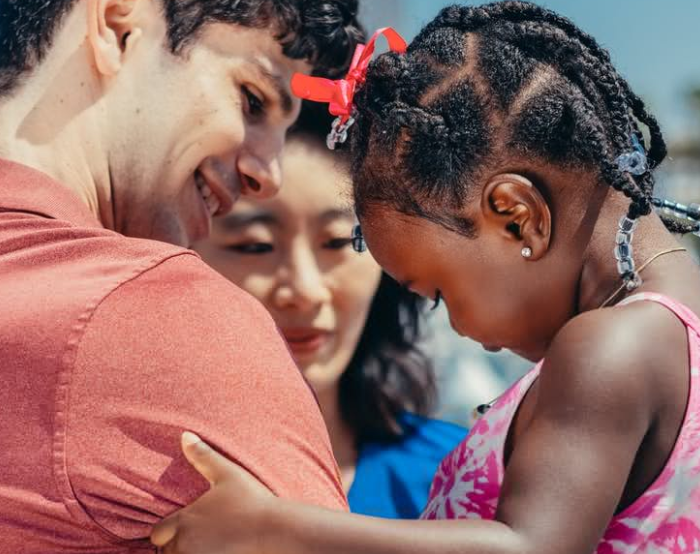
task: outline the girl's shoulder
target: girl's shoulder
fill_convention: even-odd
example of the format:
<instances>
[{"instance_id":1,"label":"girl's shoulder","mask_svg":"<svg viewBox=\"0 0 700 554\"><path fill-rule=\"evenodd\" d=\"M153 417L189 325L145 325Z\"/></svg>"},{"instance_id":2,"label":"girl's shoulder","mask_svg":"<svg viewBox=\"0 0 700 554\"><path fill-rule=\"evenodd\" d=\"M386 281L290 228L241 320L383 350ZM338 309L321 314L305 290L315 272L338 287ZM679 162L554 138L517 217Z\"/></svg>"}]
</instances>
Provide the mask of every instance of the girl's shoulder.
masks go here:
<instances>
[{"instance_id":1,"label":"girl's shoulder","mask_svg":"<svg viewBox=\"0 0 700 554\"><path fill-rule=\"evenodd\" d=\"M586 312L570 320L558 333L548 349L540 375L540 388L551 393L549 400L555 405L568 396L567 390L593 407L610 399L615 399L609 409L638 407L641 412L655 412L677 398L679 390L687 388L688 363L690 346L686 322L674 311L658 302L640 301Z\"/></svg>"},{"instance_id":2,"label":"girl's shoulder","mask_svg":"<svg viewBox=\"0 0 700 554\"><path fill-rule=\"evenodd\" d=\"M643 368L673 365L687 360L689 346L688 341L687 322L678 311L684 308L679 304L666 300L662 303L654 301L640 301L657 296L661 299L666 298L659 295L647 295L639 300L607 308L588 311L573 318L563 326L554 339L547 352L546 360L562 360L576 367L580 359L587 366L598 361L613 371L615 367L634 368L636 374Z\"/></svg>"}]
</instances>

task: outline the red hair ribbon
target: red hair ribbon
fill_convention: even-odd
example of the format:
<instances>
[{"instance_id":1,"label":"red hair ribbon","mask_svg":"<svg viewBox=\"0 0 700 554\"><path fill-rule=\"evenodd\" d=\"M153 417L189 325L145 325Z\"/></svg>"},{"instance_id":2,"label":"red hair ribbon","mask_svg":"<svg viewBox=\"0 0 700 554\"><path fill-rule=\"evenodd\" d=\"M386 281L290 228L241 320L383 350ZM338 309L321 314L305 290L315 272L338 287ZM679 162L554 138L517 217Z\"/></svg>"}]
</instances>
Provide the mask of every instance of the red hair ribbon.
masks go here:
<instances>
[{"instance_id":1,"label":"red hair ribbon","mask_svg":"<svg viewBox=\"0 0 700 554\"><path fill-rule=\"evenodd\" d=\"M377 39L382 35L386 38L391 51L399 53L405 53L407 49L407 43L393 28L385 27L376 31L366 45L362 44L357 45L348 73L344 79L333 80L296 73L293 77L291 83L292 92L297 97L318 102L329 103L329 110L331 114L338 116L329 139L329 148L337 142L343 142L348 127L352 124L353 102L357 87L365 82L368 67L374 53Z\"/></svg>"}]
</instances>

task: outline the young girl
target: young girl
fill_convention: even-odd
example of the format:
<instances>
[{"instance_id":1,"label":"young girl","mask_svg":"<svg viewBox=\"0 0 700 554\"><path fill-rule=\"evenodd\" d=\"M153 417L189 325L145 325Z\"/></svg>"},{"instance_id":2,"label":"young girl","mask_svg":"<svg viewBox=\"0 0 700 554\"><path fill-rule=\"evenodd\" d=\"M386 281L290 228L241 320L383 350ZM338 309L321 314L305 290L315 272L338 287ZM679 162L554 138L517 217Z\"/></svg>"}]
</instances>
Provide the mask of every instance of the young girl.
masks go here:
<instances>
[{"instance_id":1,"label":"young girl","mask_svg":"<svg viewBox=\"0 0 700 554\"><path fill-rule=\"evenodd\" d=\"M376 59L365 76L355 73L348 77L362 85L354 99L352 138L355 201L366 243L384 270L416 292L446 302L454 329L492 348L509 348L538 363L528 375L498 399L438 471L422 522L395 522L330 512L275 499L250 477L190 435L185 435L186 455L215 486L205 497L156 529L153 539L169 552L388 554L481 554L700 553L700 334L699 270L653 211L654 205L671 207L679 218L666 222L673 231L697 231L698 209L653 198L653 172L667 153L659 125L611 64L608 53L565 18L527 2L501 2L479 7L448 7L419 34L406 53L393 52Z\"/></svg>"}]
</instances>

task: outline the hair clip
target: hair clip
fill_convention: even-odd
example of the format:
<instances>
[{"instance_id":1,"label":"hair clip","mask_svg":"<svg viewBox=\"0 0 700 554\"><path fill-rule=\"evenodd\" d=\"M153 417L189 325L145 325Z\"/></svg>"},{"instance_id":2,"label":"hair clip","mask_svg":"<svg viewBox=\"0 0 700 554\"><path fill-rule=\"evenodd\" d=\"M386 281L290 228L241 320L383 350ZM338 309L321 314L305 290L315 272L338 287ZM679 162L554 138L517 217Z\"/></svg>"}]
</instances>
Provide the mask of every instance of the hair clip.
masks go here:
<instances>
[{"instance_id":1,"label":"hair clip","mask_svg":"<svg viewBox=\"0 0 700 554\"><path fill-rule=\"evenodd\" d=\"M353 228L352 233L352 244L354 251L358 253L364 253L367 249L366 243L364 239L360 225L356 224Z\"/></svg>"},{"instance_id":2,"label":"hair clip","mask_svg":"<svg viewBox=\"0 0 700 554\"><path fill-rule=\"evenodd\" d=\"M667 210L675 215L694 221L700 221L700 204L695 203L691 203L687 205L669 200L658 198L652 198L652 202L653 206L659 209Z\"/></svg>"},{"instance_id":3,"label":"hair clip","mask_svg":"<svg viewBox=\"0 0 700 554\"><path fill-rule=\"evenodd\" d=\"M617 158L617 164L620 171L632 174L638 176L645 174L649 170L646 153L636 134L632 134L631 140L633 148L631 152L624 153Z\"/></svg>"},{"instance_id":4,"label":"hair clip","mask_svg":"<svg viewBox=\"0 0 700 554\"><path fill-rule=\"evenodd\" d=\"M351 115L346 121L343 121L342 117L338 117L333 121L331 131L327 136L326 143L328 149L335 150L337 145L340 144L345 143L348 137L348 132L350 128L355 122L355 118Z\"/></svg>"},{"instance_id":5,"label":"hair clip","mask_svg":"<svg viewBox=\"0 0 700 554\"><path fill-rule=\"evenodd\" d=\"M654 197L651 201L653 206L659 210L664 210L674 216L686 219L695 223L692 233L700 238L700 204L696 203L690 203L687 205L673 201Z\"/></svg>"},{"instance_id":6,"label":"hair clip","mask_svg":"<svg viewBox=\"0 0 700 554\"><path fill-rule=\"evenodd\" d=\"M344 79L333 80L296 73L292 76L291 86L293 94L302 99L325 103L329 103L329 112L333 115L337 116L327 140L328 149L334 150L337 144L344 143L347 139L349 129L355 121L355 113L354 98L357 88L365 82L368 67L374 53L377 39L381 36L385 36L392 52L405 53L407 49L407 43L394 29L387 27L376 31L366 45L362 44L357 45L348 73Z\"/></svg>"},{"instance_id":7,"label":"hair clip","mask_svg":"<svg viewBox=\"0 0 700 554\"><path fill-rule=\"evenodd\" d=\"M620 219L616 236L614 254L617 264L618 273L622 279L626 289L632 291L639 287L643 283L636 269L636 265L633 258L633 250L632 243L634 232L638 224L638 219L631 219L625 215Z\"/></svg>"}]
</instances>

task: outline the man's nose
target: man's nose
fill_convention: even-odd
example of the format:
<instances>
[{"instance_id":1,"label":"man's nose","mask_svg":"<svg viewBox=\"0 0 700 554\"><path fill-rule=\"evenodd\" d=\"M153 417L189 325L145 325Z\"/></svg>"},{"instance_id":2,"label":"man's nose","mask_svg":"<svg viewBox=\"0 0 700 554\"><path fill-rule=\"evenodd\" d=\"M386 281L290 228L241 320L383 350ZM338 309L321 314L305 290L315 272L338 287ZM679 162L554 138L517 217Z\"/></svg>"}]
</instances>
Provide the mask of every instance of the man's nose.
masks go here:
<instances>
[{"instance_id":1,"label":"man's nose","mask_svg":"<svg viewBox=\"0 0 700 554\"><path fill-rule=\"evenodd\" d=\"M238 159L238 171L241 178L242 194L262 199L275 196L279 191L282 185L282 171L281 162L284 140L272 139L273 144L268 143L267 148L252 148L241 153Z\"/></svg>"}]
</instances>

